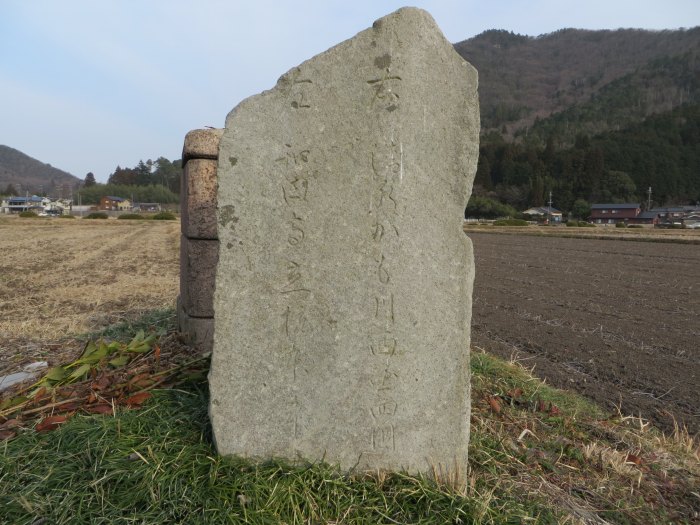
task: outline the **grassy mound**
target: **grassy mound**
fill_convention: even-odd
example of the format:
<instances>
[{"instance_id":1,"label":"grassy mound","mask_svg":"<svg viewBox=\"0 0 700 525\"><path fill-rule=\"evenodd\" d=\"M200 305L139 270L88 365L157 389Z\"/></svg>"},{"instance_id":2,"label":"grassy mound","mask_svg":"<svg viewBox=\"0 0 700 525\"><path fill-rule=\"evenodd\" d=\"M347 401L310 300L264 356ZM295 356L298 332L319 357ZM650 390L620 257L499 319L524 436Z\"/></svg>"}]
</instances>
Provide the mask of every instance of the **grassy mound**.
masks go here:
<instances>
[{"instance_id":1,"label":"grassy mound","mask_svg":"<svg viewBox=\"0 0 700 525\"><path fill-rule=\"evenodd\" d=\"M528 226L528 221L521 219L500 219L502 220L497 220L493 222L493 226Z\"/></svg>"},{"instance_id":2,"label":"grassy mound","mask_svg":"<svg viewBox=\"0 0 700 525\"><path fill-rule=\"evenodd\" d=\"M176 220L177 218L173 213L165 211L157 213L150 218L153 220Z\"/></svg>"},{"instance_id":3,"label":"grassy mound","mask_svg":"<svg viewBox=\"0 0 700 525\"><path fill-rule=\"evenodd\" d=\"M218 457L213 446L207 413L208 395L204 378L195 376L174 388L157 390L138 410L116 407L107 415L74 414L56 430L37 432L26 419L17 436L0 443L0 522L17 524L130 523L168 524L255 523L345 523L349 524L402 523L692 523L699 517L700 452L696 441L680 430L667 438L638 418L607 415L581 397L545 386L521 367L475 351L472 355L472 434L466 483L456 485L427 477L404 474L344 475L331 465L321 463L297 466L278 461L257 464L238 459ZM163 356L173 354L174 337L161 342Z\"/></svg>"},{"instance_id":4,"label":"grassy mound","mask_svg":"<svg viewBox=\"0 0 700 525\"><path fill-rule=\"evenodd\" d=\"M84 217L86 219L108 219L108 214L103 212L93 212Z\"/></svg>"}]
</instances>

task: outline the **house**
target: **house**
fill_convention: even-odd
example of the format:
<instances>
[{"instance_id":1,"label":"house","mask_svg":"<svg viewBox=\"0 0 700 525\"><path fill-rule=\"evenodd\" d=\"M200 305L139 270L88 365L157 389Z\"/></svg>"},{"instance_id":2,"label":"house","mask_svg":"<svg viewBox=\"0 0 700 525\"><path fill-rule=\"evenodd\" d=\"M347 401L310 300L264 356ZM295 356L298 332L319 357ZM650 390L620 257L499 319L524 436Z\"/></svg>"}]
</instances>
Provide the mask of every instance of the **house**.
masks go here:
<instances>
[{"instance_id":1,"label":"house","mask_svg":"<svg viewBox=\"0 0 700 525\"><path fill-rule=\"evenodd\" d=\"M72 206L72 201L68 199L57 199L44 204L44 207L42 215L53 216L63 215L70 211Z\"/></svg>"},{"instance_id":2,"label":"house","mask_svg":"<svg viewBox=\"0 0 700 525\"><path fill-rule=\"evenodd\" d=\"M700 208L696 211L692 211L686 214L683 218L683 225L685 228L696 229L700 229Z\"/></svg>"},{"instance_id":3,"label":"house","mask_svg":"<svg viewBox=\"0 0 700 525\"><path fill-rule=\"evenodd\" d=\"M692 218L700 213L700 207L694 206L677 206L675 207L660 207L654 208L650 211L656 212L659 217L659 225L666 227L678 226L683 225L687 226L687 222L695 222Z\"/></svg>"},{"instance_id":4,"label":"house","mask_svg":"<svg viewBox=\"0 0 700 525\"><path fill-rule=\"evenodd\" d=\"M115 196L103 196L100 200L98 207L99 210L112 211L126 211L131 209L131 205L130 201L121 197Z\"/></svg>"},{"instance_id":5,"label":"house","mask_svg":"<svg viewBox=\"0 0 700 525\"><path fill-rule=\"evenodd\" d=\"M561 223L563 216L562 212L552 207L534 207L521 212L525 215L529 215L531 219L544 221L548 221L554 223Z\"/></svg>"},{"instance_id":6,"label":"house","mask_svg":"<svg viewBox=\"0 0 700 525\"><path fill-rule=\"evenodd\" d=\"M38 213L42 211L46 203L50 202L49 199L44 198L34 195L30 197L10 197L3 201L2 210L5 213L19 213L25 211L34 211Z\"/></svg>"},{"instance_id":7,"label":"house","mask_svg":"<svg viewBox=\"0 0 700 525\"><path fill-rule=\"evenodd\" d=\"M630 225L648 225L654 227L659 223L659 216L657 212L651 211L646 211L638 214L636 217L628 219L626 222Z\"/></svg>"},{"instance_id":8,"label":"house","mask_svg":"<svg viewBox=\"0 0 700 525\"><path fill-rule=\"evenodd\" d=\"M161 207L159 203L147 203L141 202L143 203L134 203L133 210L143 212L154 212L161 211Z\"/></svg>"},{"instance_id":9,"label":"house","mask_svg":"<svg viewBox=\"0 0 700 525\"><path fill-rule=\"evenodd\" d=\"M593 204L591 207L591 214L588 221L598 224L615 224L619 222L627 223L631 219L637 218L641 212L641 204L637 203L615 204L609 204Z\"/></svg>"}]
</instances>

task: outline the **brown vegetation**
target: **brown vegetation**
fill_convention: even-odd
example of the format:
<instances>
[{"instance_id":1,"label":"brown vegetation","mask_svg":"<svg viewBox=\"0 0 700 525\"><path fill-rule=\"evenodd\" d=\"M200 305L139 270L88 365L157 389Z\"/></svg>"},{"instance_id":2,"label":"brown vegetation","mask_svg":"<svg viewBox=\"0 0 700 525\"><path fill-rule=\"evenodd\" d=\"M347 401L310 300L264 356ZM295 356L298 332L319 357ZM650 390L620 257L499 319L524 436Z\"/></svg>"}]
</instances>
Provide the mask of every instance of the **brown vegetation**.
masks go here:
<instances>
[{"instance_id":1,"label":"brown vegetation","mask_svg":"<svg viewBox=\"0 0 700 525\"><path fill-rule=\"evenodd\" d=\"M161 221L92 221L26 220L13 218L0 218L0 237L2 244L0 261L0 371L12 370L25 363L41 359L56 364L76 357L82 349L81 345L71 343L70 338L80 334L97 331L117 322L134 320L150 310L173 308L178 291L179 222Z\"/></svg>"}]
</instances>

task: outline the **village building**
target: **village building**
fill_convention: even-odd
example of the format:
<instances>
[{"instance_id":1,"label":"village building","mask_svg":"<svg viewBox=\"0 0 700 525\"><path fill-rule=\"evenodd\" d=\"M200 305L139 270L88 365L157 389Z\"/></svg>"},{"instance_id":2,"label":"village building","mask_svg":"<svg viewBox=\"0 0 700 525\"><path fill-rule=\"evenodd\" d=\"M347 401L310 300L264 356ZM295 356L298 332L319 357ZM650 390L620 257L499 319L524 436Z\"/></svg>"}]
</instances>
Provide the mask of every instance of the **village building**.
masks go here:
<instances>
[{"instance_id":1,"label":"village building","mask_svg":"<svg viewBox=\"0 0 700 525\"><path fill-rule=\"evenodd\" d=\"M138 203L134 203L133 207L133 211L138 212L157 212L161 211L161 205L158 203L151 203L142 202Z\"/></svg>"},{"instance_id":2,"label":"village building","mask_svg":"<svg viewBox=\"0 0 700 525\"><path fill-rule=\"evenodd\" d=\"M2 202L2 213L19 213L25 211L32 211L39 213L44 210L44 206L50 202L50 199L33 195L31 196L16 196L8 198Z\"/></svg>"},{"instance_id":3,"label":"village building","mask_svg":"<svg viewBox=\"0 0 700 525\"><path fill-rule=\"evenodd\" d=\"M621 204L609 203L603 204L593 204L591 207L591 214L588 221L597 224L615 224L621 222L626 223L631 219L636 219L641 212L641 204L637 203L623 203Z\"/></svg>"},{"instance_id":4,"label":"village building","mask_svg":"<svg viewBox=\"0 0 700 525\"><path fill-rule=\"evenodd\" d=\"M100 200L98 207L99 210L110 211L126 211L131 210L131 202L127 199L121 197L115 196L103 196Z\"/></svg>"},{"instance_id":5,"label":"village building","mask_svg":"<svg viewBox=\"0 0 700 525\"><path fill-rule=\"evenodd\" d=\"M629 225L638 225L655 227L659 222L659 218L658 214L653 211L646 211L638 214L636 217L628 219L625 222Z\"/></svg>"},{"instance_id":6,"label":"village building","mask_svg":"<svg viewBox=\"0 0 700 525\"><path fill-rule=\"evenodd\" d=\"M563 218L563 213L558 209L551 207L533 207L521 212L525 215L528 215L531 219L546 222L561 223Z\"/></svg>"}]
</instances>

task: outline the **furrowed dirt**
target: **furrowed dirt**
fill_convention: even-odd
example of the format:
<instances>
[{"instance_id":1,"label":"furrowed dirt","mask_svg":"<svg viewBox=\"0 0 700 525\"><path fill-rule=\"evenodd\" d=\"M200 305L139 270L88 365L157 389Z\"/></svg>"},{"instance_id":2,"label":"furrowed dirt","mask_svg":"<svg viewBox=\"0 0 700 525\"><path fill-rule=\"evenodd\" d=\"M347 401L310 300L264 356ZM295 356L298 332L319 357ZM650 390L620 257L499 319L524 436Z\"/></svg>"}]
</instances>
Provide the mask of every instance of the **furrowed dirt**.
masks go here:
<instances>
[{"instance_id":1,"label":"furrowed dirt","mask_svg":"<svg viewBox=\"0 0 700 525\"><path fill-rule=\"evenodd\" d=\"M0 259L0 372L37 360L46 360L55 365L82 352L82 346L70 341L70 337L96 331L118 322L135 320L146 312L174 307L179 287L179 221L147 221L68 219L20 219L14 217L0 219L0 237L2 244Z\"/></svg>"},{"instance_id":2,"label":"furrowed dirt","mask_svg":"<svg viewBox=\"0 0 700 525\"><path fill-rule=\"evenodd\" d=\"M613 240L602 240L478 233L467 233L474 243L476 274L474 294L472 345L502 357L516 359L555 386L576 390L612 410L619 406L624 414L639 415L652 421L664 430L672 430L675 421L688 427L691 433L700 433L700 245Z\"/></svg>"}]
</instances>

